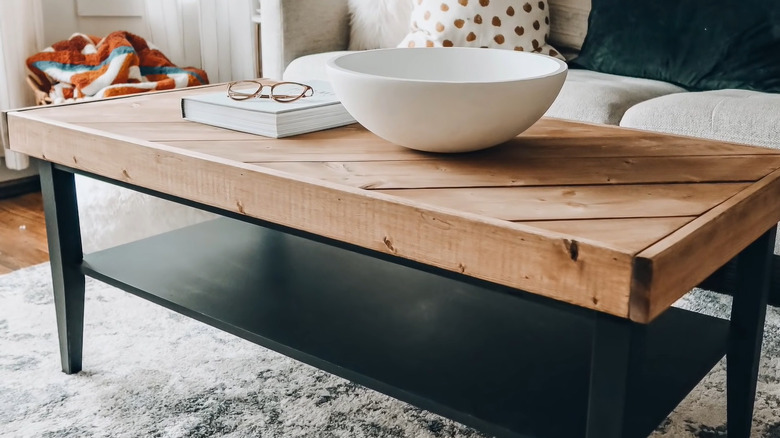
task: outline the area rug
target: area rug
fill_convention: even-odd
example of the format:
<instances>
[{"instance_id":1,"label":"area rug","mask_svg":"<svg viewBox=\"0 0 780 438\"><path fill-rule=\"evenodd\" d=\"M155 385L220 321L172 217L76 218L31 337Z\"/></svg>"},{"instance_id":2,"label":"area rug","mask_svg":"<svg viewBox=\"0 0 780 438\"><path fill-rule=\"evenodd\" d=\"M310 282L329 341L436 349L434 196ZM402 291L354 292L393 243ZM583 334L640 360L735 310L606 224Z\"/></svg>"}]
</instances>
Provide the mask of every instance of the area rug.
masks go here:
<instances>
[{"instance_id":1,"label":"area rug","mask_svg":"<svg viewBox=\"0 0 780 438\"><path fill-rule=\"evenodd\" d=\"M389 437L484 437L474 430L295 361L172 312L94 280L88 280L83 372L69 376L60 371L55 320L48 263L0 276L0 434L4 437ZM651 437L725 437L725 364L721 362L660 427ZM753 437L780 438L780 311L769 309L754 424ZM728 315L730 299L704 291L694 291L677 305L715 315Z\"/></svg>"}]
</instances>

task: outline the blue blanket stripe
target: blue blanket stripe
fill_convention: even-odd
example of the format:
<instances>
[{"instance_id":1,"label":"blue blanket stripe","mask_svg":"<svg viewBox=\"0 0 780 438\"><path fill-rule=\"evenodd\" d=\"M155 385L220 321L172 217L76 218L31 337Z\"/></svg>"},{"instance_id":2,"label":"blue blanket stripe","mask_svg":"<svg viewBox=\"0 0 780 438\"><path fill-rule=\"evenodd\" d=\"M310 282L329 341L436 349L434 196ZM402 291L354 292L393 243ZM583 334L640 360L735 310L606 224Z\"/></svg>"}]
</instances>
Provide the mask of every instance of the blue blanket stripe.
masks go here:
<instances>
[{"instance_id":1,"label":"blue blanket stripe","mask_svg":"<svg viewBox=\"0 0 780 438\"><path fill-rule=\"evenodd\" d=\"M110 62L115 58L122 55L135 52L133 48L128 46L121 46L114 49L109 56L99 64L95 65L72 64L62 63L54 61L38 61L33 63L33 66L40 70L45 72L47 69L54 68L75 73L81 73L81 72L98 70Z\"/></svg>"},{"instance_id":2,"label":"blue blanket stripe","mask_svg":"<svg viewBox=\"0 0 780 438\"><path fill-rule=\"evenodd\" d=\"M165 75L185 73L195 77L202 84L207 83L201 76L194 72L181 69L177 67L163 66L140 66L140 71L142 76L153 75Z\"/></svg>"}]
</instances>

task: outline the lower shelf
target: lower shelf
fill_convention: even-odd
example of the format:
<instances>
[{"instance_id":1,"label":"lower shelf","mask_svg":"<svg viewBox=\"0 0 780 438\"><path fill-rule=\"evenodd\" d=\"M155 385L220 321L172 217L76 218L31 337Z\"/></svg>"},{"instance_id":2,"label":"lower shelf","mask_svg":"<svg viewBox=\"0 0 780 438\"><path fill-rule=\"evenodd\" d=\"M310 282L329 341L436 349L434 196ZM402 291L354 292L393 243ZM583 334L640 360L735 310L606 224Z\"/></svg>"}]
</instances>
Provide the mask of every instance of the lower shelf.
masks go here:
<instances>
[{"instance_id":1,"label":"lower shelf","mask_svg":"<svg viewBox=\"0 0 780 438\"><path fill-rule=\"evenodd\" d=\"M585 428L594 312L530 296L522 292L476 285L230 219L219 219L85 256L84 273L188 316L353 381L497 436L582 437ZM631 436L647 436L725 353L729 322L673 308L647 327L647 361L641 369L632 371L633 389L627 408Z\"/></svg>"}]
</instances>

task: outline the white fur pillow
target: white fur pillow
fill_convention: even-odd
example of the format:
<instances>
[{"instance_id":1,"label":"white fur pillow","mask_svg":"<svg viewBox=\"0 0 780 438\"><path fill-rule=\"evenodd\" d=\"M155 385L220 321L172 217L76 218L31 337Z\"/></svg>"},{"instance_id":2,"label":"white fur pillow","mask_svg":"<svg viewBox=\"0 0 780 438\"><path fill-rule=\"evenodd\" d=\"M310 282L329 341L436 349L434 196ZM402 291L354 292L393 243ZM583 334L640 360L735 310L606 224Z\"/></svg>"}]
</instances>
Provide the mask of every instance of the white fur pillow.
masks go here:
<instances>
[{"instance_id":1,"label":"white fur pillow","mask_svg":"<svg viewBox=\"0 0 780 438\"><path fill-rule=\"evenodd\" d=\"M350 50L359 50L396 47L409 31L410 18L414 0L348 0L349 11L351 15Z\"/></svg>"},{"instance_id":2,"label":"white fur pillow","mask_svg":"<svg viewBox=\"0 0 780 438\"><path fill-rule=\"evenodd\" d=\"M564 59L559 52L548 44L550 28L548 0L415 0L415 6L411 18L411 31L398 47L488 47L540 53Z\"/></svg>"}]
</instances>

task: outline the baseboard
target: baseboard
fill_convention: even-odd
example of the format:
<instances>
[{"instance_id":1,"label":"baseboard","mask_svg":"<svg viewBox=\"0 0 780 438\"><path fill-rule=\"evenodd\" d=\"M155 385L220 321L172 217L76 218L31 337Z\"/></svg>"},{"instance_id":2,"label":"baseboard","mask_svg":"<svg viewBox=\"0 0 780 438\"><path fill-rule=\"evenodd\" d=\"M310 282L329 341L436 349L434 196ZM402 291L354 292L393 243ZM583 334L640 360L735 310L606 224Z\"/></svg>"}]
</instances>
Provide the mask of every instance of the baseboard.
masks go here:
<instances>
[{"instance_id":1,"label":"baseboard","mask_svg":"<svg viewBox=\"0 0 780 438\"><path fill-rule=\"evenodd\" d=\"M36 175L35 175L7 181L0 182L0 199L8 198L34 192L40 191L40 178Z\"/></svg>"}]
</instances>

